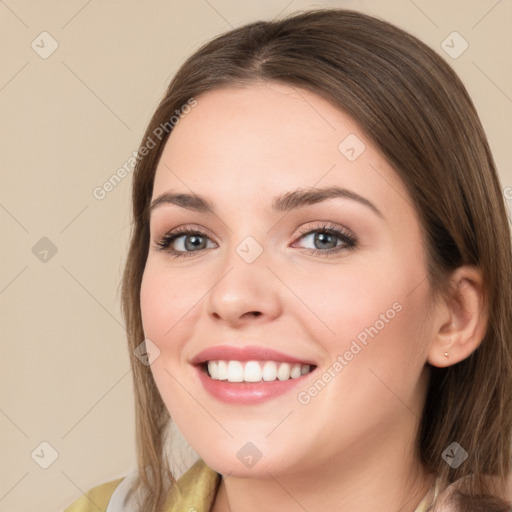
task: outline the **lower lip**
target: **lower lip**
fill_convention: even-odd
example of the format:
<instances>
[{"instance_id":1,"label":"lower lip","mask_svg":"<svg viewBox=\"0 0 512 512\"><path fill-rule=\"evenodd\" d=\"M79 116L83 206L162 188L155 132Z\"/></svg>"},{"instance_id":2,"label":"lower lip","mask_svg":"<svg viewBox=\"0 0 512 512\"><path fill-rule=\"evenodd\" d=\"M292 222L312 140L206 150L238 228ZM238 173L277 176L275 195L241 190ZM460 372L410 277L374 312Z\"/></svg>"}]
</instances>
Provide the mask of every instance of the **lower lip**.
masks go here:
<instances>
[{"instance_id":1,"label":"lower lip","mask_svg":"<svg viewBox=\"0 0 512 512\"><path fill-rule=\"evenodd\" d=\"M304 381L312 372L297 378L283 381L262 381L254 383L242 382L231 383L231 382L212 379L199 365L195 367L198 372L200 380L207 392L208 392L220 401L231 404L257 404L284 394L290 391L296 386Z\"/></svg>"}]
</instances>

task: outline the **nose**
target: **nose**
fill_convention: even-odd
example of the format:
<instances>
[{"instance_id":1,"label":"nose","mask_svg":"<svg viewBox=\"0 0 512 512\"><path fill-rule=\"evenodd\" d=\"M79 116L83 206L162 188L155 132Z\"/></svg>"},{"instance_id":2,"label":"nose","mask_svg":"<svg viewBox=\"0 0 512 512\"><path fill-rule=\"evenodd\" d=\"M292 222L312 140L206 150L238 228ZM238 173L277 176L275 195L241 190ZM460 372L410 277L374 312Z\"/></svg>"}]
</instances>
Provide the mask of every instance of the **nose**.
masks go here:
<instances>
[{"instance_id":1,"label":"nose","mask_svg":"<svg viewBox=\"0 0 512 512\"><path fill-rule=\"evenodd\" d=\"M216 278L207 299L207 309L211 319L217 323L225 323L233 327L240 327L247 323L263 323L276 319L281 313L282 307L281 303L279 282L267 266L262 256L252 263L248 263L239 257L237 253L230 259L228 266L223 268L222 275Z\"/></svg>"}]
</instances>

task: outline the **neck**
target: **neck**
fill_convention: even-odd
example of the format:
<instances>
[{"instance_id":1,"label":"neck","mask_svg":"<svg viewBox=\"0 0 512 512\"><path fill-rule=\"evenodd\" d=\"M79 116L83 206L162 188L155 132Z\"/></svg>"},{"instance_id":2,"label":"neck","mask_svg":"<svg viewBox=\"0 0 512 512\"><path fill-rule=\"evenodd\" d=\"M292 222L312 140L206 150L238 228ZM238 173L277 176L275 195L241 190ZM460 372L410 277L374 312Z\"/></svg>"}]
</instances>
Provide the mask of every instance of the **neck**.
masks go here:
<instances>
[{"instance_id":1,"label":"neck","mask_svg":"<svg viewBox=\"0 0 512 512\"><path fill-rule=\"evenodd\" d=\"M411 428L404 445L404 431L399 428L393 433L387 430L375 436L373 442L363 441L345 451L338 459L320 467L306 467L301 471L272 474L268 472L266 478L241 478L230 475L222 478L216 500L211 512L271 512L277 510L297 512L324 510L342 510L346 512L414 512L436 479L426 471L415 454L414 437L416 430Z\"/></svg>"}]
</instances>

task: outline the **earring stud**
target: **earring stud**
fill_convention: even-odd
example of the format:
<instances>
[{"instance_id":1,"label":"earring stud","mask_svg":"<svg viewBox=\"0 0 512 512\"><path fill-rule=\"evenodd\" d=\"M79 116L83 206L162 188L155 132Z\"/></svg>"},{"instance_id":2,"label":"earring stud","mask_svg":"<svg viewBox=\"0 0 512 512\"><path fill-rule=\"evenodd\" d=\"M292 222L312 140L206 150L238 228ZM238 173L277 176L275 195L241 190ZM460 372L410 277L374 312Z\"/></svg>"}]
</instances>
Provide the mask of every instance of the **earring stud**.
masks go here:
<instances>
[{"instance_id":1,"label":"earring stud","mask_svg":"<svg viewBox=\"0 0 512 512\"><path fill-rule=\"evenodd\" d=\"M447 359L449 355L448 352L444 352L444 355Z\"/></svg>"}]
</instances>

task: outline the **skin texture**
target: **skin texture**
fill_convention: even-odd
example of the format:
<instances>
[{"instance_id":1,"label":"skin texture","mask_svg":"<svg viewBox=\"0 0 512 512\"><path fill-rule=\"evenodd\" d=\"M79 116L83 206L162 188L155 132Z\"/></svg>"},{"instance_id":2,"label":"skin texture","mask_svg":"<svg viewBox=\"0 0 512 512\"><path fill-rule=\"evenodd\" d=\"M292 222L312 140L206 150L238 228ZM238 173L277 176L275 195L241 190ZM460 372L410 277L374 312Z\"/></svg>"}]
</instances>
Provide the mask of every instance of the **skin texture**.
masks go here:
<instances>
[{"instance_id":1,"label":"skin texture","mask_svg":"<svg viewBox=\"0 0 512 512\"><path fill-rule=\"evenodd\" d=\"M213 90L197 97L198 105L178 123L167 142L156 172L152 199L167 191L201 194L216 206L216 214L193 212L169 203L157 207L150 218L151 241L141 289L141 308L145 336L161 350L150 370L173 420L189 442L211 468L225 475L213 511L309 511L322 510L412 512L433 482L416 457L414 442L426 391L428 372L426 361L442 367L467 357L477 345L485 325L481 317L480 276L475 270L462 268L455 277L461 297L434 305L430 300L421 227L406 187L352 119L313 93L282 85L266 83L248 87ZM204 390L190 361L200 350L221 344L266 346L316 363L319 368L292 391L257 405L230 405L216 400ZM271 211L273 197L299 188L341 186L371 201L383 216L353 199L334 198L285 213ZM395 303L401 307L367 343L308 404L299 403L298 392L305 391L347 351L358 334L376 323ZM168 250L156 250L156 242L178 225L205 232L204 247L189 257L174 258ZM308 249L328 250L313 239L325 223L347 230L358 239L355 249L345 248L342 239L332 238L335 254L307 254ZM366 146L356 161L350 161L337 147L349 134L355 134ZM243 260L235 249L249 235L262 247L263 253L251 264ZM263 454L256 464L247 468L236 454L249 441ZM186 250L184 236L173 243L175 250Z\"/></svg>"}]
</instances>

